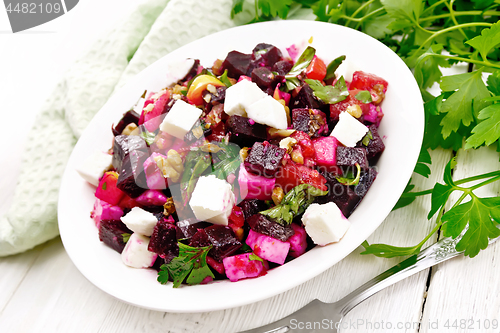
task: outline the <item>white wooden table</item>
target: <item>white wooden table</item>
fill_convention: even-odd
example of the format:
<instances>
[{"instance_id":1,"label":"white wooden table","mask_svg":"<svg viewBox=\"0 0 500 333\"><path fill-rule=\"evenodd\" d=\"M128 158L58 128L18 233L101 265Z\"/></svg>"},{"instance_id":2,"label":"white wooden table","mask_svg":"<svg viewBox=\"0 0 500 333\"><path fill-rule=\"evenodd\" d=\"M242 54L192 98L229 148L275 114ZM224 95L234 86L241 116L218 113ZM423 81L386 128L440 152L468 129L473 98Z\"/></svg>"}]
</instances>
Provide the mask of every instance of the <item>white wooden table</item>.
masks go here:
<instances>
[{"instance_id":1,"label":"white wooden table","mask_svg":"<svg viewBox=\"0 0 500 333\"><path fill-rule=\"evenodd\" d=\"M28 252L0 259L0 332L233 332L258 326L278 319L296 310L315 298L325 301L335 301L401 260L359 255L360 248L336 265L317 277L281 295L253 304L223 311L189 314L179 314L150 311L123 303L97 289L81 275L67 256L60 239L57 238ZM500 286L498 282L500 246L496 243L473 259L458 257L406 279L379 293L357 307L345 318L346 332L500 332ZM371 244L381 242L404 246L416 245L434 226L426 218L430 205L430 196L417 199L412 205L392 213L368 240ZM453 174L457 179L499 169L498 154L492 149L485 148L475 151L458 152L458 167ZM0 168L11 172L14 176L0 178L0 214L12 197L12 188L22 148L22 140L8 150L9 158L0 160ZM416 175L414 182L419 189L428 189L441 178L444 167L451 157L451 152L438 150L432 152L433 172L429 180ZM18 86L22 84L16 76L24 70L18 68L7 73L8 82L2 82L2 87L9 92L8 105L19 95ZM5 35L0 35L0 46L5 47L29 47ZM499 186L495 183L481 194L491 196L499 194ZM8 71L10 66L6 61L15 61L15 55L2 56L2 69ZM1 141L16 133L14 127L4 129L0 135ZM41 77L32 77L35 83L48 80L42 69ZM42 53L38 62L44 63L49 55ZM40 100L45 92L42 88L34 103ZM27 116L33 116L35 110L25 110ZM22 39L35 39L27 33ZM10 116L2 110L2 116ZM437 240L434 236L428 244Z\"/></svg>"}]
</instances>

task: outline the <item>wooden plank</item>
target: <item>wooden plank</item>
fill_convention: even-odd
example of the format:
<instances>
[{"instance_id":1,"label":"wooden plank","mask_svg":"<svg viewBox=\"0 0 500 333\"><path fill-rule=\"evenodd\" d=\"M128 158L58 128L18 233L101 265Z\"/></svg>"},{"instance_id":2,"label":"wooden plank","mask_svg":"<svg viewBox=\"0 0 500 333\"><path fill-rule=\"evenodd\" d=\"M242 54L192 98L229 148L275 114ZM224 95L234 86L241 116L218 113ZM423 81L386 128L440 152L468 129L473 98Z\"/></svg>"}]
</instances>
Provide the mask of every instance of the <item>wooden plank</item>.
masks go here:
<instances>
[{"instance_id":1,"label":"wooden plank","mask_svg":"<svg viewBox=\"0 0 500 333\"><path fill-rule=\"evenodd\" d=\"M433 271L431 282L424 310L423 319L422 333L431 332L468 332L472 331L483 332L498 332L500 327L500 301L498 297L500 293L500 288L497 282L500 271L500 264L498 260L500 253L500 246L498 242L474 258L459 257L441 264ZM454 171L454 179L460 179L499 169L498 153L492 148L483 147L477 150L459 151L457 155L457 167ZM476 191L479 196L498 196L500 192L500 182L486 186ZM447 323L449 327L445 327Z\"/></svg>"}]
</instances>

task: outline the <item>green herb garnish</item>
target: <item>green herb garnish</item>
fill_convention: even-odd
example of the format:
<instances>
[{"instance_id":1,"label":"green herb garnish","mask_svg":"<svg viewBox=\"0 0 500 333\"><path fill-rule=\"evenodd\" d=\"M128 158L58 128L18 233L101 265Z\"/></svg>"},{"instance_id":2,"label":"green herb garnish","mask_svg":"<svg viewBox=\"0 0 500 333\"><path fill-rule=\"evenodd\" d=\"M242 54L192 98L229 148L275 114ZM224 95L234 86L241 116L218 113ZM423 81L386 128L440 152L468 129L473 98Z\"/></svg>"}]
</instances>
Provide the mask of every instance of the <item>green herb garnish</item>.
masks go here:
<instances>
[{"instance_id":1,"label":"green herb garnish","mask_svg":"<svg viewBox=\"0 0 500 333\"><path fill-rule=\"evenodd\" d=\"M346 58L346 56L344 55L338 57L332 61L330 63L327 67L327 70L326 75L324 79L324 81L335 78L335 72L341 64Z\"/></svg>"},{"instance_id":2,"label":"green herb garnish","mask_svg":"<svg viewBox=\"0 0 500 333\"><path fill-rule=\"evenodd\" d=\"M370 92L365 90L361 91L359 91L354 97L358 100L365 104L371 103L372 102L372 98Z\"/></svg>"},{"instance_id":3,"label":"green herb garnish","mask_svg":"<svg viewBox=\"0 0 500 333\"><path fill-rule=\"evenodd\" d=\"M154 142L156 135L154 132L149 132L147 129L143 128L139 135L140 137L144 139L148 146L150 146Z\"/></svg>"},{"instance_id":4,"label":"green herb garnish","mask_svg":"<svg viewBox=\"0 0 500 333\"><path fill-rule=\"evenodd\" d=\"M358 185L360 179L361 171L360 165L357 162L355 165L357 169L357 172L355 177L350 171L345 175L341 177L336 177L337 181L342 184L347 186L354 185Z\"/></svg>"},{"instance_id":5,"label":"green herb garnish","mask_svg":"<svg viewBox=\"0 0 500 333\"><path fill-rule=\"evenodd\" d=\"M343 76L341 76L337 82L333 85L328 85L324 86L320 81L311 79L305 79L304 81L310 86L313 91L314 96L328 104L334 104L344 100L349 96L349 93Z\"/></svg>"},{"instance_id":6,"label":"green herb garnish","mask_svg":"<svg viewBox=\"0 0 500 333\"><path fill-rule=\"evenodd\" d=\"M265 215L272 219L278 223L285 225L291 224L294 217L304 212L307 207L313 202L316 196L325 196L329 191L322 191L312 185L306 184L302 184L297 186L296 186L288 192L283 198L280 204L267 210L260 212L260 214Z\"/></svg>"},{"instance_id":7,"label":"green herb garnish","mask_svg":"<svg viewBox=\"0 0 500 333\"><path fill-rule=\"evenodd\" d=\"M180 286L185 279L188 285L200 284L205 278L210 277L214 278L213 274L206 262L206 257L212 246L202 247L192 247L179 242L179 255L170 261L170 263L161 265L157 280L162 284L166 284L171 276L173 280L173 287L176 288Z\"/></svg>"},{"instance_id":8,"label":"green herb garnish","mask_svg":"<svg viewBox=\"0 0 500 333\"><path fill-rule=\"evenodd\" d=\"M289 72L285 75L286 81L286 85L288 90L292 90L300 85L300 80L296 77L300 74L305 70L306 70L309 65L314 57L315 53L315 49L309 45L301 55Z\"/></svg>"}]
</instances>

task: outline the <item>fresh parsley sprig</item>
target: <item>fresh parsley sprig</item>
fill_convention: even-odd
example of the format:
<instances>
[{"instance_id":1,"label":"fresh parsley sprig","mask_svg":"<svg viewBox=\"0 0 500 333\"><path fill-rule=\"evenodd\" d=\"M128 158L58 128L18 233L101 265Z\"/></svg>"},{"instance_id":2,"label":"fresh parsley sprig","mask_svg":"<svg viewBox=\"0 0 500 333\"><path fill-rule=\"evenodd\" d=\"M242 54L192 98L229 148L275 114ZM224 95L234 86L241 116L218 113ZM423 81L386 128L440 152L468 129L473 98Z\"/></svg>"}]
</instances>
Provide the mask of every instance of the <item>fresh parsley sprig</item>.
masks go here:
<instances>
[{"instance_id":1,"label":"fresh parsley sprig","mask_svg":"<svg viewBox=\"0 0 500 333\"><path fill-rule=\"evenodd\" d=\"M212 246L202 247L192 247L179 242L179 256L175 257L167 264L161 265L157 279L161 284L165 284L169 281L169 277L171 277L173 281L173 287L176 288L180 286L184 280L190 285L198 284L208 277L214 278L213 274L206 262L206 257Z\"/></svg>"},{"instance_id":2,"label":"fresh parsley sprig","mask_svg":"<svg viewBox=\"0 0 500 333\"><path fill-rule=\"evenodd\" d=\"M311 11L321 21L339 24L362 31L379 40L396 52L413 72L425 102L425 134L415 173L428 177L430 173L431 158L428 149L442 148L457 151L462 148L473 149L483 146L495 146L500 153L500 47L500 1L441 0L437 1L425 0L298 0L294 1L254 0L255 22L272 19L277 16L285 20L296 7ZM412 203L418 196L430 194L445 199L437 195L443 191L445 196L449 191L462 191L463 195L448 212L444 212L444 204L438 207L438 222L431 232L417 246L404 248L381 244L370 245L365 252L390 257L417 253L433 233L442 228L444 234L455 237L458 231L469 228L457 247L465 250L466 255L475 256L498 231L492 227L498 222L498 210L493 206L499 198L480 198L474 192L474 187L465 188L460 185L476 179L485 179L484 184L498 180L495 172L457 181L438 184L432 189L412 193L415 186L409 183L394 210ZM469 64L469 73L443 76L441 68L451 66L459 62ZM243 0L233 0L233 15L243 10ZM427 89L438 84L441 92L434 96ZM430 211L436 213L436 202ZM471 200L462 204L465 197Z\"/></svg>"},{"instance_id":3,"label":"fresh parsley sprig","mask_svg":"<svg viewBox=\"0 0 500 333\"><path fill-rule=\"evenodd\" d=\"M451 173L456 164L456 159L454 158L446 165L443 177L445 184L436 183L433 189L416 193L413 197L421 195L431 194L431 208L427 218L431 219L437 212L436 225L422 241L413 247L399 247L382 244L374 244L362 243L366 250L361 254L373 254L377 256L388 258L398 256L412 255L418 253L429 238L441 228L444 236L455 238L465 232L462 238L457 244L456 249L460 251L465 251L466 256L475 257L481 250L486 248L490 239L500 236L500 230L497 226L500 222L500 197L481 198L473 192L479 188L496 181L500 180L500 171L495 171L454 181ZM450 199L450 195L456 191L462 192L461 196L453 203L452 208L445 212L445 207ZM483 182L467 187L461 185L482 179Z\"/></svg>"}]
</instances>

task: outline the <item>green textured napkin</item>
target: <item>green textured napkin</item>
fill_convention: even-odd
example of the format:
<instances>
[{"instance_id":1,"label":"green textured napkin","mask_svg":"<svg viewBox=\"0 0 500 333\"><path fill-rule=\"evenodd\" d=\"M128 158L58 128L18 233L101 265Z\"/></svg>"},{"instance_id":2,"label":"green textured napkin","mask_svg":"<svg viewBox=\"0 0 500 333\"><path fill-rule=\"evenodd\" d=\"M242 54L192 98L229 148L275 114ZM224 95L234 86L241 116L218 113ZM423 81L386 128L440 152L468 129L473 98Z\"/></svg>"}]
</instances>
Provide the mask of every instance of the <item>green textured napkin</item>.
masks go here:
<instances>
[{"instance_id":1,"label":"green textured napkin","mask_svg":"<svg viewBox=\"0 0 500 333\"><path fill-rule=\"evenodd\" d=\"M0 217L0 257L22 252L53 238L58 235L57 216L58 192L66 163L77 140L93 116L105 103L114 91L147 66L180 46L209 34L235 26L229 16L232 0L209 0L205 1L187 0L151 0L143 4L120 25L106 36L95 43L88 53L73 65L47 101L38 115L34 126L29 133L26 147L23 156L22 168L12 204L5 216Z\"/></svg>"}]
</instances>

